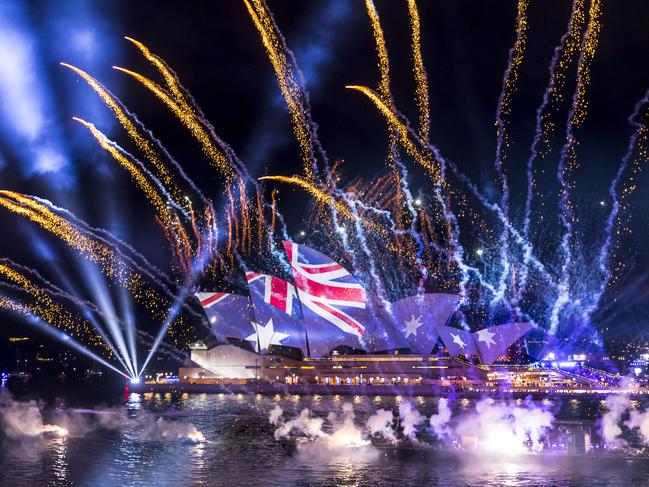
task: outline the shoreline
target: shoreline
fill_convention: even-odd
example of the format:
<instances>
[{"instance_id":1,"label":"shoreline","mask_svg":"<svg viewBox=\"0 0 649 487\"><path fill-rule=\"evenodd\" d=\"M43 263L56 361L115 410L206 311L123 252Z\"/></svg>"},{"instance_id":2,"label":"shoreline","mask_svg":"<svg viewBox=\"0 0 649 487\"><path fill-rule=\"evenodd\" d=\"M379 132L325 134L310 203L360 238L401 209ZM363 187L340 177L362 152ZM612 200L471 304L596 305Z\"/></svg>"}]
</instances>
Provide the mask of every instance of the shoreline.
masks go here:
<instances>
[{"instance_id":1,"label":"shoreline","mask_svg":"<svg viewBox=\"0 0 649 487\"><path fill-rule=\"evenodd\" d=\"M195 393L218 394L255 394L270 395L281 394L285 395L362 396L450 397L477 398L487 397L502 398L523 398L542 399L550 397L591 398L603 398L611 394L625 394L630 397L639 398L647 397L647 391L638 391L634 392L610 390L574 391L558 391L554 390L540 391L492 390L457 390L428 386L388 385L334 385L312 384L201 384L179 383L170 384L154 383L127 384L128 392L145 393Z\"/></svg>"}]
</instances>

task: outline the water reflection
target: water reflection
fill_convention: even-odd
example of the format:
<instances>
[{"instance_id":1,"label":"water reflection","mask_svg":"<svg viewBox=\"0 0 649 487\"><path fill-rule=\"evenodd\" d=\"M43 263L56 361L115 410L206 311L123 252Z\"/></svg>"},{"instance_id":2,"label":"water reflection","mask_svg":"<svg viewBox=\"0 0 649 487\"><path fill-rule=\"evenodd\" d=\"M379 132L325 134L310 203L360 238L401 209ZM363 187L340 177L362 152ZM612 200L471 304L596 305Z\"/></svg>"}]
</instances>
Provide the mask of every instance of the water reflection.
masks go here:
<instances>
[{"instance_id":1,"label":"water reflection","mask_svg":"<svg viewBox=\"0 0 649 487\"><path fill-rule=\"evenodd\" d=\"M130 393L127 402L127 408L132 410L136 410L140 408L141 406L142 401L142 397L140 394L136 393Z\"/></svg>"},{"instance_id":2,"label":"water reflection","mask_svg":"<svg viewBox=\"0 0 649 487\"><path fill-rule=\"evenodd\" d=\"M67 454L68 438L58 438L50 440L54 461L52 467L52 472L56 480L62 482L68 479L68 472L69 468Z\"/></svg>"},{"instance_id":3,"label":"water reflection","mask_svg":"<svg viewBox=\"0 0 649 487\"><path fill-rule=\"evenodd\" d=\"M19 451L17 445L0 444L0 476L2 485L244 485L373 485L479 485L484 487L536 485L544 487L559 485L598 487L617 485L649 485L649 464L644 462L608 464L589 458L558 463L548 457L536 462L524 456L482 458L478 455L404 449L366 447L330 449L322 445L299 451L273 437L275 429L268 422L268 414L277 404L293 417L304 408L311 408L315 417L325 418L330 411L340 412L343 403L354 403L355 421L359 425L378 409L383 408L397 412L398 404L393 397L371 396L311 396L209 395L167 394L132 394L120 404L124 411L137 410L137 415L150 414L155 419L161 415L168 423L189 422L206 437L207 442L195 444L182 438L153 436L140 426L114 430L91 430L81 435L26 443L25 453L8 455L9 450ZM599 402L579 399L556 404L564 418L579 418L578 414L600 408ZM413 403L428 417L438 411L437 398L404 398ZM451 402L454 412L468 411L475 406L476 400L464 399Z\"/></svg>"}]
</instances>

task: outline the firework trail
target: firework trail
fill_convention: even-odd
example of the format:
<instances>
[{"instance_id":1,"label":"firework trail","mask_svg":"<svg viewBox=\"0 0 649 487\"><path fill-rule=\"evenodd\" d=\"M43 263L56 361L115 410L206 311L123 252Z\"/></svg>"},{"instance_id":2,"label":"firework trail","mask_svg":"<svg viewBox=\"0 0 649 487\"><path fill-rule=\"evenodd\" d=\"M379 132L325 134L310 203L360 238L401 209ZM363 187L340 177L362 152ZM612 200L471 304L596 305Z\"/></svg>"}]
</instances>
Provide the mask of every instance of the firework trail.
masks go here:
<instances>
[{"instance_id":1,"label":"firework trail","mask_svg":"<svg viewBox=\"0 0 649 487\"><path fill-rule=\"evenodd\" d=\"M510 144L510 140L508 128L511 111L511 100L518 83L519 73L523 60L527 42L527 33L528 25L527 18L528 0L518 0L516 26L516 39L514 45L509 52L508 61L503 80L502 89L499 98L495 117L496 135L496 154L494 164L497 174L501 181L501 207L507 218L509 214L509 187L507 174L504 167L506 155L505 150ZM492 307L503 300L507 287L507 279L509 275L511 264L509 259L508 230L503 224L500 242L501 271L496 293L493 297L491 303Z\"/></svg>"},{"instance_id":2,"label":"firework trail","mask_svg":"<svg viewBox=\"0 0 649 487\"><path fill-rule=\"evenodd\" d=\"M177 205L182 206L183 198L182 191L175 181L172 174L162 160L158 151L168 160L180 176L199 197L204 204L209 204L208 200L197 186L187 175L182 167L169 153L159 140L142 124L134 113L129 112L120 100L100 83L86 72L72 65L65 63L60 64L76 73L91 87L114 114L116 118L137 146L146 156L156 170L160 180L173 196ZM157 146L157 150L153 146Z\"/></svg>"},{"instance_id":3,"label":"firework trail","mask_svg":"<svg viewBox=\"0 0 649 487\"><path fill-rule=\"evenodd\" d=\"M556 103L561 99L566 80L567 71L579 50L581 33L585 24L585 0L574 0L571 12L567 30L554 50L549 69L549 81L544 93L541 105L537 108L535 122L535 131L527 164L527 180L528 186L526 194L525 209L523 226L525 237L528 235L530 224L532 200L534 195L534 164L537 159L542 157L549 150L548 146L550 138L556 126L551 119Z\"/></svg>"},{"instance_id":4,"label":"firework trail","mask_svg":"<svg viewBox=\"0 0 649 487\"><path fill-rule=\"evenodd\" d=\"M143 76L135 72L118 66L114 66L115 69L128 75L133 78L150 91L166 105L200 143L204 152L216 167L224 176L228 180L234 176L234 170L227 158L216 145L208 133L196 118L192 112L182 107L170 96L168 92L154 82Z\"/></svg>"},{"instance_id":5,"label":"firework trail","mask_svg":"<svg viewBox=\"0 0 649 487\"><path fill-rule=\"evenodd\" d=\"M344 218L351 219L354 217L353 213L348 206L337 201L328 193L319 188L314 184L299 176L263 176L257 179L263 181L276 181L290 184L294 184L305 190L310 194L318 201L334 207L337 212L341 214Z\"/></svg>"},{"instance_id":6,"label":"firework trail","mask_svg":"<svg viewBox=\"0 0 649 487\"><path fill-rule=\"evenodd\" d=\"M413 57L413 70L416 83L415 99L419 112L419 126L418 135L422 141L427 142L429 138L430 126L429 98L428 93L428 78L424 64L421 49L421 34L419 13L417 7L416 0L408 0L408 9L411 26L411 49Z\"/></svg>"},{"instance_id":7,"label":"firework trail","mask_svg":"<svg viewBox=\"0 0 649 487\"><path fill-rule=\"evenodd\" d=\"M562 96L563 89L565 85L567 70L579 49L580 37L585 24L585 0L574 0L572 7L567 30L554 50L549 69L549 81L544 93L541 105L536 110L535 131L527 164L527 188L524 211L523 224L523 235L525 239L529 239L530 223L535 184L534 169L534 164L537 159L542 158L549 149L548 144L555 127L551 117L558 101ZM514 305L519 312L518 304L527 286L528 268L530 257L529 251L523 254L523 263L521 267L519 285L513 299Z\"/></svg>"},{"instance_id":8,"label":"firework trail","mask_svg":"<svg viewBox=\"0 0 649 487\"><path fill-rule=\"evenodd\" d=\"M59 238L71 247L75 249L91 261L99 264L104 274L115 280L128 289L135 298L144 304L154 316L159 316L166 305L153 289L145 285L143 275L156 282L163 291L173 299L177 295L162 283L155 279L155 276L146 269L138 265L131 259L127 259L129 266L120 257L119 250L103 241L95 240L44 204L20 193L4 190L0 192L0 205L13 212L24 216ZM205 327L209 327L202 315L187 306L187 310L200 320ZM135 270L130 269L131 265Z\"/></svg>"},{"instance_id":9,"label":"firework trail","mask_svg":"<svg viewBox=\"0 0 649 487\"><path fill-rule=\"evenodd\" d=\"M399 141L409 155L425 168L429 172L436 186L441 184L441 175L440 164L430 152L424 144L425 150L419 148L417 143L412 140L410 136L410 130L389 107L373 90L364 86L356 85L347 85L345 88L361 92L370 99L393 127L399 136Z\"/></svg>"},{"instance_id":10,"label":"firework trail","mask_svg":"<svg viewBox=\"0 0 649 487\"><path fill-rule=\"evenodd\" d=\"M166 64L164 60L150 51L144 44L130 37L125 37L125 39L134 44L143 55L158 71L162 76L170 92L172 97L183 111L198 122L212 139L221 149L226 157L242 178L249 179L246 166L234 156L234 151L223 140L219 138L213 126L204 114L202 110L191 94L181 83L176 73Z\"/></svg>"},{"instance_id":11,"label":"firework trail","mask_svg":"<svg viewBox=\"0 0 649 487\"><path fill-rule=\"evenodd\" d=\"M429 275L421 259L421 253L423 249L421 238L416 228L418 214L414 207L413 200L408 183L408 173L405 166L400 160L397 146L398 136L393 125L388 123L389 150L388 155L388 162L397 177L396 192L394 204L395 222L399 232L401 234L403 217L402 212L402 200L405 195L406 207L410 217L410 229L409 233L414 239L417 247L416 260L421 276L418 288L421 293L423 284ZM389 57L379 16L372 0L366 0L365 5L368 16L370 20L375 41L375 49L377 54L380 76L378 91L385 103L391 107L392 111L396 111L390 85L390 70ZM409 11L411 19L413 40L412 49L415 62L416 97L421 109L421 117L429 118L428 110L427 80L420 48L420 35L418 11L414 1L409 3ZM397 238L398 256L405 255L401 248L401 239Z\"/></svg>"},{"instance_id":12,"label":"firework trail","mask_svg":"<svg viewBox=\"0 0 649 487\"><path fill-rule=\"evenodd\" d=\"M600 300L611 278L610 261L610 251L614 238L614 231L619 212L620 200L626 196L635 189L635 173L630 179L631 185L623 188L622 195L618 198L618 190L622 177L629 166L633 161L633 154L637 151L642 159L647 159L649 144L649 130L646 124L639 121L641 115L647 116L649 101L649 90L635 106L634 112L629 118L629 123L636 129L629 141L626 152L610 185L609 191L612 207L605 224L605 240L600 249L598 259L599 268L602 275L601 283L598 290L593 295L592 302L583 313L587 320L597 308Z\"/></svg>"},{"instance_id":13,"label":"firework trail","mask_svg":"<svg viewBox=\"0 0 649 487\"><path fill-rule=\"evenodd\" d=\"M71 70L81 77L98 95L105 104L113 113L115 117L139 149L144 153L155 169L161 182L169 191L173 196L175 202L180 206L182 199L182 192L165 163L161 159L158 153L154 148L149 137L142 135L134 122L135 116L127 111L123 105L119 100L94 78L84 71L72 65L65 63L59 63L63 66Z\"/></svg>"},{"instance_id":14,"label":"firework trail","mask_svg":"<svg viewBox=\"0 0 649 487\"><path fill-rule=\"evenodd\" d=\"M275 24L266 4L261 0L244 0L245 5L252 20L259 34L275 73L279 87L289 111L293 127L293 131L301 150L305 174L308 180L314 179L319 173L314 147L315 130L309 114L308 99L300 82L293 73L292 67L296 63L291 63L287 57L287 49L284 41Z\"/></svg>"},{"instance_id":15,"label":"firework trail","mask_svg":"<svg viewBox=\"0 0 649 487\"><path fill-rule=\"evenodd\" d=\"M166 64L163 60L154 54L142 43L130 37L126 36L123 38L135 45L142 54L158 71L162 75L165 82L171 93L180 106L185 110L190 111L192 103L187 95L187 91L181 85L177 77Z\"/></svg>"},{"instance_id":16,"label":"firework trail","mask_svg":"<svg viewBox=\"0 0 649 487\"><path fill-rule=\"evenodd\" d=\"M129 173L138 186L145 194L158 213L160 217L165 224L171 224L172 218L168 206L173 202L173 198L159 180L145 168L143 164L133 156L120 147L114 142L109 139L91 123L85 121L77 117L73 117L73 119L88 129L92 135L104 150L110 153L113 158ZM185 210L174 202L174 206L178 209L184 212ZM167 201L163 200L158 191L159 190L166 197ZM154 181L158 190L151 184L150 179Z\"/></svg>"},{"instance_id":17,"label":"firework trail","mask_svg":"<svg viewBox=\"0 0 649 487\"><path fill-rule=\"evenodd\" d=\"M590 80L590 69L596 53L600 29L601 4L599 0L591 0L588 25L582 41L581 50L577 67L577 80L571 108L566 125L566 139L561 152L557 172L557 177L560 189L560 219L563 229L563 234L560 245L563 261L559 286L559 293L552 308L550 316L550 333L554 335L558 329L560 312L570 299L570 267L572 262L573 214L573 208L569 198L573 184L569 182L567 176L575 171L577 164L577 156L576 151L577 141L575 131L582 125L587 113L587 104L586 95Z\"/></svg>"},{"instance_id":18,"label":"firework trail","mask_svg":"<svg viewBox=\"0 0 649 487\"><path fill-rule=\"evenodd\" d=\"M375 49L378 59L380 78L377 90L385 103L394 108L394 103L390 86L390 70L389 57L384 35L377 10L372 0L365 0L365 7L370 21L375 42ZM396 135L391 125L388 125L388 135L389 141L388 158L388 162L392 169L396 171L396 166L398 155ZM398 207L397 211L401 210Z\"/></svg>"}]
</instances>

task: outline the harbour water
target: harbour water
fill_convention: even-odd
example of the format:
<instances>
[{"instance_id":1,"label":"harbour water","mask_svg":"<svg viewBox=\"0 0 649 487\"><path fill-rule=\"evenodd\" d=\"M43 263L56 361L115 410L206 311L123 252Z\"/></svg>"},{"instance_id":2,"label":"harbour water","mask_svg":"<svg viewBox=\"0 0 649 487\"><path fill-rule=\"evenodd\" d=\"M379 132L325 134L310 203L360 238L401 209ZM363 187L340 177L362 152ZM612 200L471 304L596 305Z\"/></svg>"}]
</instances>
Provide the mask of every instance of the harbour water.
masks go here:
<instances>
[{"instance_id":1,"label":"harbour water","mask_svg":"<svg viewBox=\"0 0 649 487\"><path fill-rule=\"evenodd\" d=\"M354 423L362 426L369 415L380 409L398 411L399 401L410 400L422 414L429 416L437 411L438 398L418 397L408 398L383 396L302 396L243 394L116 394L100 397L77 393L59 394L44 399L38 406L44 423L62 424L70 431L68 436L45 435L8 438L4 431L0 453L0 485L103 486L155 485L164 486L205 485L314 486L453 485L510 486L598 486L649 485L649 460L624 458L606 459L583 456L510 455L505 451L481 455L412 448L387 448L383 445L327 448L314 445L296 448L274 437L275 427L269 423L269 412L279 405L288 418L309 407L313 417L326 418L329 413L340 411L345 402L353 404ZM594 421L601 414L602 402L572 399L546 403L557 419ZM475 408L475 399L459 399L451 403L454 414ZM14 396L14 402L28 399Z\"/></svg>"}]
</instances>

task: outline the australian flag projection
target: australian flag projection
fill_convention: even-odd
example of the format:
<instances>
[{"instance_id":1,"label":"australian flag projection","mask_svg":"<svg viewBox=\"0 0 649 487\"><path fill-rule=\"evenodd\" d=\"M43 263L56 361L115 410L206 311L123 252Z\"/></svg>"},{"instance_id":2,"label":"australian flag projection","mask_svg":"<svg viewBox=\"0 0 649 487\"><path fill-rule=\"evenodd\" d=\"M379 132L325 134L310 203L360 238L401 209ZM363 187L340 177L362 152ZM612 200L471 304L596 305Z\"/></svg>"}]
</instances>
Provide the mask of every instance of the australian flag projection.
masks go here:
<instances>
[{"instance_id":1,"label":"australian flag projection","mask_svg":"<svg viewBox=\"0 0 649 487\"><path fill-rule=\"evenodd\" d=\"M364 289L347 270L327 256L306 246L290 242L283 242L290 263L303 314L303 321L309 340L311 357L322 357L328 355L331 350L340 345L363 349L366 331L363 320L366 303L366 295Z\"/></svg>"},{"instance_id":2,"label":"australian flag projection","mask_svg":"<svg viewBox=\"0 0 649 487\"><path fill-rule=\"evenodd\" d=\"M498 325L486 328L473 333L452 327L439 327L440 336L450 355L454 356L461 355L478 355L483 364L492 364L500 357L504 355L512 344L535 327L529 323L509 323L511 324Z\"/></svg>"},{"instance_id":3,"label":"australian flag projection","mask_svg":"<svg viewBox=\"0 0 649 487\"><path fill-rule=\"evenodd\" d=\"M477 349L474 342L474 338L471 332L453 327L443 326L438 328L439 334L449 354L453 356L463 355L468 356L477 355Z\"/></svg>"},{"instance_id":4,"label":"australian flag projection","mask_svg":"<svg viewBox=\"0 0 649 487\"><path fill-rule=\"evenodd\" d=\"M202 292L196 294L205 312L212 327L213 332L217 338L224 339L233 338L237 340L250 342L254 350L259 350L259 345L257 339L257 327L251 301L247 296L218 292Z\"/></svg>"},{"instance_id":5,"label":"australian flag projection","mask_svg":"<svg viewBox=\"0 0 649 487\"><path fill-rule=\"evenodd\" d=\"M260 353L266 353L272 345L279 346L286 346L299 348L304 356L308 355L305 330L301 320L301 316L295 288L291 283L276 277L260 273L248 272L246 276L253 307Z\"/></svg>"},{"instance_id":6,"label":"australian flag projection","mask_svg":"<svg viewBox=\"0 0 649 487\"><path fill-rule=\"evenodd\" d=\"M441 293L429 293L421 295L413 296L391 303L389 309L383 310L384 320L388 322L389 326L398 337L394 339L409 348L412 352L420 354L431 354L439 335L438 328L446 325L455 309L459 300L457 295Z\"/></svg>"},{"instance_id":7,"label":"australian flag projection","mask_svg":"<svg viewBox=\"0 0 649 487\"><path fill-rule=\"evenodd\" d=\"M474 341L482 363L491 364L506 353L510 346L535 327L529 323L511 323L486 328L473 333Z\"/></svg>"}]
</instances>

